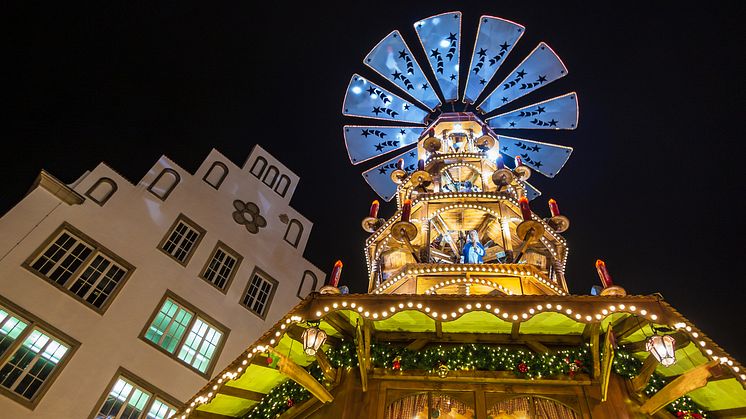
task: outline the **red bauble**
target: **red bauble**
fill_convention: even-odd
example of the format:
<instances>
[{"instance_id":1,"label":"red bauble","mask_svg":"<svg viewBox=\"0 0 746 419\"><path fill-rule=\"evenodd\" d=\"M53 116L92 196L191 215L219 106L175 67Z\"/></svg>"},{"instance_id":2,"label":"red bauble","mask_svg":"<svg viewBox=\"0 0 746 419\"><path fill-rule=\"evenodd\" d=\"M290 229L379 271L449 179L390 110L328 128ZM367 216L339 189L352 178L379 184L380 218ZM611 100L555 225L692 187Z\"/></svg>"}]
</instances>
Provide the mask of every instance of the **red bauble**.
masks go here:
<instances>
[{"instance_id":1,"label":"red bauble","mask_svg":"<svg viewBox=\"0 0 746 419\"><path fill-rule=\"evenodd\" d=\"M521 362L522 363L518 364L518 371L522 373L526 373L528 371L528 367L525 363Z\"/></svg>"},{"instance_id":2,"label":"red bauble","mask_svg":"<svg viewBox=\"0 0 746 419\"><path fill-rule=\"evenodd\" d=\"M290 398L288 398L287 401L287 405L288 407L292 407L294 405L294 401Z\"/></svg>"},{"instance_id":3,"label":"red bauble","mask_svg":"<svg viewBox=\"0 0 746 419\"><path fill-rule=\"evenodd\" d=\"M393 360L392 365L393 369L397 371L399 371L401 368L401 362L399 357L397 357Z\"/></svg>"}]
</instances>

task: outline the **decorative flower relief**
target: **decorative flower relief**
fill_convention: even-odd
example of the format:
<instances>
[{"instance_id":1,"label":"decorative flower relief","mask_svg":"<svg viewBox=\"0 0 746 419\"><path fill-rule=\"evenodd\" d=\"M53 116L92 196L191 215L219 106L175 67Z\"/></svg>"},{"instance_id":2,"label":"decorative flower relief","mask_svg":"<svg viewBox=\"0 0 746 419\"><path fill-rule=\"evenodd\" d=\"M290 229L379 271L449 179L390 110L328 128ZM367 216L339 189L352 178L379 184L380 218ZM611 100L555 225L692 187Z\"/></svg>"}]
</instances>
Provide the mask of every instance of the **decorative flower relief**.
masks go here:
<instances>
[{"instance_id":1,"label":"decorative flower relief","mask_svg":"<svg viewBox=\"0 0 746 419\"><path fill-rule=\"evenodd\" d=\"M267 224L266 219L260 215L260 209L254 202L244 202L240 200L235 200L233 204L236 210L232 214L234 221L245 226L248 231L253 234L258 233L259 229L265 227Z\"/></svg>"}]
</instances>

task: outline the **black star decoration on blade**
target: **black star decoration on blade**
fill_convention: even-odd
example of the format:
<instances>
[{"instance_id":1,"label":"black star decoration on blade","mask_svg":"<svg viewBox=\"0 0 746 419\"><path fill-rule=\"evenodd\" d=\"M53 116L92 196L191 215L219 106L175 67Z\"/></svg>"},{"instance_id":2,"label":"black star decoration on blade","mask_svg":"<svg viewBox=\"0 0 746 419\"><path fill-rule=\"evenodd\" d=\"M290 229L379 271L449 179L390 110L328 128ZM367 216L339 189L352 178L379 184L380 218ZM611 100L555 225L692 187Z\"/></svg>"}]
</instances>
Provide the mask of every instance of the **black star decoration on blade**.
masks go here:
<instances>
[{"instance_id":1,"label":"black star decoration on blade","mask_svg":"<svg viewBox=\"0 0 746 419\"><path fill-rule=\"evenodd\" d=\"M403 109L405 110L409 110L410 106L409 104L404 104Z\"/></svg>"},{"instance_id":2,"label":"black star decoration on blade","mask_svg":"<svg viewBox=\"0 0 746 419\"><path fill-rule=\"evenodd\" d=\"M450 81L451 79L452 81L456 79L455 73L454 75L453 73L450 77Z\"/></svg>"},{"instance_id":3,"label":"black star decoration on blade","mask_svg":"<svg viewBox=\"0 0 746 419\"><path fill-rule=\"evenodd\" d=\"M393 73L392 74L393 79L396 80L401 78L402 74L398 70Z\"/></svg>"},{"instance_id":4,"label":"black star decoration on blade","mask_svg":"<svg viewBox=\"0 0 746 419\"><path fill-rule=\"evenodd\" d=\"M450 41L456 41L457 37L456 38L456 34L452 33L449 32L450 35L446 38Z\"/></svg>"},{"instance_id":5,"label":"black star decoration on blade","mask_svg":"<svg viewBox=\"0 0 746 419\"><path fill-rule=\"evenodd\" d=\"M486 84L486 80L484 79L480 79L480 85L482 85Z\"/></svg>"},{"instance_id":6,"label":"black star decoration on blade","mask_svg":"<svg viewBox=\"0 0 746 419\"><path fill-rule=\"evenodd\" d=\"M537 106L537 108L536 112L540 114L541 113L545 112L545 107L539 106Z\"/></svg>"},{"instance_id":7,"label":"black star decoration on blade","mask_svg":"<svg viewBox=\"0 0 746 419\"><path fill-rule=\"evenodd\" d=\"M406 131L403 129L401 129L400 132L401 135L406 135ZM409 105L405 105L405 107L407 106Z\"/></svg>"},{"instance_id":8,"label":"black star decoration on blade","mask_svg":"<svg viewBox=\"0 0 746 419\"><path fill-rule=\"evenodd\" d=\"M379 143L380 144L375 145L376 151L382 151L384 146L383 145Z\"/></svg>"},{"instance_id":9,"label":"black star decoration on blade","mask_svg":"<svg viewBox=\"0 0 746 419\"><path fill-rule=\"evenodd\" d=\"M502 97L502 99L501 99L503 103L509 102L507 101L510 100L506 97Z\"/></svg>"},{"instance_id":10,"label":"black star decoration on blade","mask_svg":"<svg viewBox=\"0 0 746 419\"><path fill-rule=\"evenodd\" d=\"M371 86L368 90L367 88L368 93L371 95L375 94L375 88Z\"/></svg>"},{"instance_id":11,"label":"black star decoration on blade","mask_svg":"<svg viewBox=\"0 0 746 419\"><path fill-rule=\"evenodd\" d=\"M507 146L503 146L502 148L503 152L507 152L508 151L508 147Z\"/></svg>"},{"instance_id":12,"label":"black star decoration on blade","mask_svg":"<svg viewBox=\"0 0 746 419\"><path fill-rule=\"evenodd\" d=\"M382 168L377 169L379 170L379 174L386 174L386 169L382 167Z\"/></svg>"},{"instance_id":13,"label":"black star decoration on blade","mask_svg":"<svg viewBox=\"0 0 746 419\"><path fill-rule=\"evenodd\" d=\"M538 152L540 149L540 147L536 145L533 146L529 149L534 152Z\"/></svg>"},{"instance_id":14,"label":"black star decoration on blade","mask_svg":"<svg viewBox=\"0 0 746 419\"><path fill-rule=\"evenodd\" d=\"M536 80L538 81L536 82L543 83L547 81L546 76L541 76Z\"/></svg>"},{"instance_id":15,"label":"black star decoration on blade","mask_svg":"<svg viewBox=\"0 0 746 419\"><path fill-rule=\"evenodd\" d=\"M381 108L379 107L374 107L373 111L371 111L377 115L382 112Z\"/></svg>"},{"instance_id":16,"label":"black star decoration on blade","mask_svg":"<svg viewBox=\"0 0 746 419\"><path fill-rule=\"evenodd\" d=\"M509 122L510 127L515 127L516 123L511 121L510 124Z\"/></svg>"},{"instance_id":17,"label":"black star decoration on blade","mask_svg":"<svg viewBox=\"0 0 746 419\"><path fill-rule=\"evenodd\" d=\"M517 71L517 76L522 78L523 77L526 75L526 72L522 70L521 69L518 73Z\"/></svg>"},{"instance_id":18,"label":"black star decoration on blade","mask_svg":"<svg viewBox=\"0 0 746 419\"><path fill-rule=\"evenodd\" d=\"M421 88L424 90L427 90L429 87L427 83L423 83L425 84L422 84Z\"/></svg>"},{"instance_id":19,"label":"black star decoration on blade","mask_svg":"<svg viewBox=\"0 0 746 419\"><path fill-rule=\"evenodd\" d=\"M433 57L437 58L438 57L441 55L438 49L437 48L432 50L430 56Z\"/></svg>"},{"instance_id":20,"label":"black star decoration on blade","mask_svg":"<svg viewBox=\"0 0 746 419\"><path fill-rule=\"evenodd\" d=\"M406 55L406 50L403 50L399 51L399 58L403 59L406 58L407 54Z\"/></svg>"},{"instance_id":21,"label":"black star decoration on blade","mask_svg":"<svg viewBox=\"0 0 746 419\"><path fill-rule=\"evenodd\" d=\"M540 161L536 161L535 163L534 161L534 165L538 168L542 166L542 163Z\"/></svg>"},{"instance_id":22,"label":"black star decoration on blade","mask_svg":"<svg viewBox=\"0 0 746 419\"><path fill-rule=\"evenodd\" d=\"M370 131L368 129L364 129L363 131L362 129L362 134L360 134L367 138L370 134L371 135Z\"/></svg>"},{"instance_id":23,"label":"black star decoration on blade","mask_svg":"<svg viewBox=\"0 0 746 419\"><path fill-rule=\"evenodd\" d=\"M409 156L412 157L416 157L415 152L413 151L409 153Z\"/></svg>"},{"instance_id":24,"label":"black star decoration on blade","mask_svg":"<svg viewBox=\"0 0 746 419\"><path fill-rule=\"evenodd\" d=\"M554 119L553 119L549 121L549 125L552 126L557 126L558 121Z\"/></svg>"},{"instance_id":25,"label":"black star decoration on blade","mask_svg":"<svg viewBox=\"0 0 746 419\"><path fill-rule=\"evenodd\" d=\"M487 50L483 48L480 48L479 52L477 54L481 57L482 57L486 56Z\"/></svg>"},{"instance_id":26,"label":"black star decoration on blade","mask_svg":"<svg viewBox=\"0 0 746 419\"><path fill-rule=\"evenodd\" d=\"M502 51L506 51L510 45L506 42L502 43L504 44L499 45L501 50Z\"/></svg>"}]
</instances>

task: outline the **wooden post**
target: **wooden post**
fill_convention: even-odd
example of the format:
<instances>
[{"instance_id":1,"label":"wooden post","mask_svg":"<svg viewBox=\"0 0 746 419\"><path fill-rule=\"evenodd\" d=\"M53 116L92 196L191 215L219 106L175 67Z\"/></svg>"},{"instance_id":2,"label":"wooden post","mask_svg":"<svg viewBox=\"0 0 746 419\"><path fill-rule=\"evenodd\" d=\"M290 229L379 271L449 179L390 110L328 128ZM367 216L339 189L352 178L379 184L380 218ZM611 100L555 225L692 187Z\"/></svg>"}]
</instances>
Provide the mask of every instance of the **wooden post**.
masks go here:
<instances>
[{"instance_id":1,"label":"wooden post","mask_svg":"<svg viewBox=\"0 0 746 419\"><path fill-rule=\"evenodd\" d=\"M320 383L303 368L284 355L278 352L273 347L267 347L267 350L280 358L279 367L279 372L301 385L323 403L327 403L332 401L333 397L324 386Z\"/></svg>"},{"instance_id":2,"label":"wooden post","mask_svg":"<svg viewBox=\"0 0 746 419\"><path fill-rule=\"evenodd\" d=\"M320 347L316 353L316 359L318 364L321 368L325 377L329 380L332 381L336 380L337 371L331 364L326 355Z\"/></svg>"},{"instance_id":3,"label":"wooden post","mask_svg":"<svg viewBox=\"0 0 746 419\"><path fill-rule=\"evenodd\" d=\"M651 353L645 360L641 369L637 376L632 379L632 386L635 392L639 392L643 390L647 385L652 375L659 363L658 361Z\"/></svg>"},{"instance_id":4,"label":"wooden post","mask_svg":"<svg viewBox=\"0 0 746 419\"><path fill-rule=\"evenodd\" d=\"M598 379L601 375L600 360L600 341L599 337L600 333L600 323L595 322L590 325L589 333L590 335L589 337L593 362L593 369L592 373L594 379Z\"/></svg>"},{"instance_id":5,"label":"wooden post","mask_svg":"<svg viewBox=\"0 0 746 419\"><path fill-rule=\"evenodd\" d=\"M361 377L362 391L365 392L367 391L367 376L368 372L367 359L365 355L365 343L363 334L361 328L358 323L358 327L356 327L356 349Z\"/></svg>"}]
</instances>

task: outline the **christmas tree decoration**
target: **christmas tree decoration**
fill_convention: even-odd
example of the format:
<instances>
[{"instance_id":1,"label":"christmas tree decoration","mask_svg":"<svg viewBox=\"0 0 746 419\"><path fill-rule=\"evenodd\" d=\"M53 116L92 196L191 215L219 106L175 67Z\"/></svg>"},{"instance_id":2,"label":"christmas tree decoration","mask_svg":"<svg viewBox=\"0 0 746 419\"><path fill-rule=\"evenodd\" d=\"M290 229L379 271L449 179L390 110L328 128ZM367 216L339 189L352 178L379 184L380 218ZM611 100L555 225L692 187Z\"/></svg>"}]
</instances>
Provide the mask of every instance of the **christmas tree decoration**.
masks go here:
<instances>
[{"instance_id":1,"label":"christmas tree decoration","mask_svg":"<svg viewBox=\"0 0 746 419\"><path fill-rule=\"evenodd\" d=\"M505 130L574 130L578 122L578 95L571 91L552 98L538 97L549 82L565 83L568 69L546 42L524 52L516 67L499 69L524 33L524 26L490 16L481 16L469 68L459 69L462 13L446 12L414 22L415 33L430 66L420 65L404 31L393 30L370 50L364 61L395 93L354 73L343 99L343 115L367 120L344 125L344 138L352 164L369 164L363 178L381 200L391 201L392 212L382 217L378 200L374 201L361 226L369 235L363 243L366 269L354 277L368 282L366 294L339 293L340 262L335 264L326 287L303 300L193 398L178 415L185 419L192 410L247 418L304 417L505 417L608 418L666 414L690 418L746 415L746 369L658 295L630 295L612 280L605 263L599 259L595 266L603 288L593 295L573 295L567 279L569 218L562 214L555 198L548 201L550 216L544 219L532 211L531 201L541 194L528 180L534 171L553 179L572 155L570 147L505 135ZM263 353L282 353L279 369L269 369L258 360ZM238 390L220 391L224 385L240 387L247 399L230 396ZM370 118L403 123L371 126ZM464 96L458 88L461 77L467 77ZM489 80L504 80L498 85L489 85ZM527 95L523 104L512 104Z\"/></svg>"}]
</instances>

